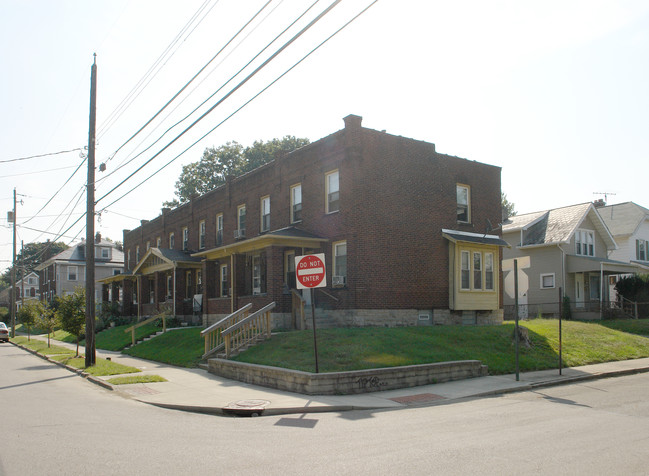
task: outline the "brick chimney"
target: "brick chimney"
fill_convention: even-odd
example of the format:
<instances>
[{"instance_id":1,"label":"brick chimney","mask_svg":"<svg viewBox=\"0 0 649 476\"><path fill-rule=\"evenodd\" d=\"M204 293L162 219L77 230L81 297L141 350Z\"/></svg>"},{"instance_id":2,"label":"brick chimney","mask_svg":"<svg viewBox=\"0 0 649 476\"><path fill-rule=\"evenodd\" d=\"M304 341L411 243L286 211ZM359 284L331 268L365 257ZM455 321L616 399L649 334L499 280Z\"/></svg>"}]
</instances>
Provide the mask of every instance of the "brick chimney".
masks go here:
<instances>
[{"instance_id":1,"label":"brick chimney","mask_svg":"<svg viewBox=\"0 0 649 476\"><path fill-rule=\"evenodd\" d=\"M102 239L101 233L99 232L97 232L95 237L95 241L96 243L100 243Z\"/></svg>"}]
</instances>

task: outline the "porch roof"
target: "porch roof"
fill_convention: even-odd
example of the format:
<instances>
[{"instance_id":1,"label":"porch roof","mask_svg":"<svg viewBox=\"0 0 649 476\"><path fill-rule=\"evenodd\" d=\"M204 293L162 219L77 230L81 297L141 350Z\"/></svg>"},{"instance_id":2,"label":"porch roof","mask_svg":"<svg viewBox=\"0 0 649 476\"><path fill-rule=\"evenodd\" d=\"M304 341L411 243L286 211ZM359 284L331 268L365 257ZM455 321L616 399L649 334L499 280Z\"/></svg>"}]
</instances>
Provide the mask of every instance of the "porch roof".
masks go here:
<instances>
[{"instance_id":1,"label":"porch roof","mask_svg":"<svg viewBox=\"0 0 649 476\"><path fill-rule=\"evenodd\" d=\"M627 273L632 273L647 272L649 268L636 263L628 263L602 258L585 256L567 255L566 267L567 273L594 272L604 271L608 274Z\"/></svg>"},{"instance_id":2,"label":"porch roof","mask_svg":"<svg viewBox=\"0 0 649 476\"><path fill-rule=\"evenodd\" d=\"M496 235L482 234L452 230L442 229L442 235L451 242L464 242L488 245L493 245L497 246L510 247L508 243Z\"/></svg>"},{"instance_id":3,"label":"porch roof","mask_svg":"<svg viewBox=\"0 0 649 476\"><path fill-rule=\"evenodd\" d=\"M108 284L116 282L122 282L126 280L135 280L136 276L132 274L128 273L122 273L120 274L114 275L99 279L96 280L97 283Z\"/></svg>"},{"instance_id":4,"label":"porch roof","mask_svg":"<svg viewBox=\"0 0 649 476\"><path fill-rule=\"evenodd\" d=\"M292 226L285 228L272 231L259 236L231 244L192 254L192 256L196 258L217 259L226 257L235 254L248 252L258 250L270 246L307 247L311 248L320 246L321 243L329 242L328 238L320 237L310 232Z\"/></svg>"},{"instance_id":5,"label":"porch roof","mask_svg":"<svg viewBox=\"0 0 649 476\"><path fill-rule=\"evenodd\" d=\"M193 256L188 252L163 248L150 248L133 270L133 274L150 274L155 272L171 270L177 267L184 268L197 268L201 266L201 259Z\"/></svg>"}]
</instances>

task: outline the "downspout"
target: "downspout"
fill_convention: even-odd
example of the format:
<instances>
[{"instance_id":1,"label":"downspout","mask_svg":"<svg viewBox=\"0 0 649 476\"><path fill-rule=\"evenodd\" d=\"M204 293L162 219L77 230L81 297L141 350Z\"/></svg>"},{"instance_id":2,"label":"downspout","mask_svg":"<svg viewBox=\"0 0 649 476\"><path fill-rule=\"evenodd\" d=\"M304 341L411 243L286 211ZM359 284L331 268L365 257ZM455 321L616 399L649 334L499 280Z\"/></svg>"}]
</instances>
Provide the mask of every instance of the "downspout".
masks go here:
<instances>
[{"instance_id":1,"label":"downspout","mask_svg":"<svg viewBox=\"0 0 649 476\"><path fill-rule=\"evenodd\" d=\"M176 317L176 264L174 261L173 270L173 316Z\"/></svg>"},{"instance_id":2,"label":"downspout","mask_svg":"<svg viewBox=\"0 0 649 476\"><path fill-rule=\"evenodd\" d=\"M565 251L561 245L562 244L558 244L558 248L559 248L562 254L562 258L561 263L562 268L561 270L563 295L564 297L567 295L566 290L567 277L566 274L566 255ZM563 305L562 301L559 304L560 308L560 312L561 312L561 308Z\"/></svg>"},{"instance_id":3,"label":"downspout","mask_svg":"<svg viewBox=\"0 0 649 476\"><path fill-rule=\"evenodd\" d=\"M604 263L600 261L600 320L604 319L603 318L603 286L604 282L603 277L603 267Z\"/></svg>"},{"instance_id":4,"label":"downspout","mask_svg":"<svg viewBox=\"0 0 649 476\"><path fill-rule=\"evenodd\" d=\"M229 312L233 313L235 304L234 303L234 278L235 274L234 269L234 254L230 254L230 289L228 290L230 294L231 302L231 311Z\"/></svg>"}]
</instances>

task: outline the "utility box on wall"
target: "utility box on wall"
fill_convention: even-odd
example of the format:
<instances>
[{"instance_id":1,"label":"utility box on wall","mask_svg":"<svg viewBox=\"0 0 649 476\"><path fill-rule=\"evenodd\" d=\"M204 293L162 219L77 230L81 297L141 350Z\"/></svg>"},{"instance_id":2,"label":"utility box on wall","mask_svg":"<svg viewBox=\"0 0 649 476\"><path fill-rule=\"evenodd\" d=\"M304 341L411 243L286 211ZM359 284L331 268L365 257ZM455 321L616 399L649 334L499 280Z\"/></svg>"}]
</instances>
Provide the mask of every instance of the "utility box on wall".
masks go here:
<instances>
[{"instance_id":1,"label":"utility box on wall","mask_svg":"<svg viewBox=\"0 0 649 476\"><path fill-rule=\"evenodd\" d=\"M417 324L419 326L432 326L433 321L432 318L432 312L430 311L418 311L418 315Z\"/></svg>"}]
</instances>

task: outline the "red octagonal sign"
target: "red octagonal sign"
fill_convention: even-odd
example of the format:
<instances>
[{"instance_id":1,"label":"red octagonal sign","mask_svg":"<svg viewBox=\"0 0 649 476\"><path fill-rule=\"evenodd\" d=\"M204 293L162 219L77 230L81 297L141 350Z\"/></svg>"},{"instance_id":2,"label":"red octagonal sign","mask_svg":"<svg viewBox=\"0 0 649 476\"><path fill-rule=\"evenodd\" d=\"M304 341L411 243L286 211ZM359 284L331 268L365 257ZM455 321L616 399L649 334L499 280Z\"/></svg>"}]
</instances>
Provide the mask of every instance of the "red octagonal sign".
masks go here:
<instances>
[{"instance_id":1,"label":"red octagonal sign","mask_svg":"<svg viewBox=\"0 0 649 476\"><path fill-rule=\"evenodd\" d=\"M316 254L300 256L295 257L295 263L297 287L299 289L305 289L322 287L326 287L326 279L325 258L323 253L319 254Z\"/></svg>"}]
</instances>

